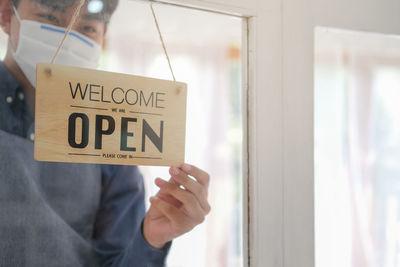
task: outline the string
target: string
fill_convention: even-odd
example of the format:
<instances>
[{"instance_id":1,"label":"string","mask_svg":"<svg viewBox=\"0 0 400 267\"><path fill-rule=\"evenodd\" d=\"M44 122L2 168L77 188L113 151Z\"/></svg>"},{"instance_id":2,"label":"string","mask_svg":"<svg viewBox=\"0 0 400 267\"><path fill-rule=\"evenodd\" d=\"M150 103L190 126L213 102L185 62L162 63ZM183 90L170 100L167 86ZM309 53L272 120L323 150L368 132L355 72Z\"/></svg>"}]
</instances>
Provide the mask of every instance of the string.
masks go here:
<instances>
[{"instance_id":1,"label":"string","mask_svg":"<svg viewBox=\"0 0 400 267\"><path fill-rule=\"evenodd\" d=\"M174 81L176 81L175 77L171 64L167 51L163 38L161 32L155 12L153 8L153 4L151 2L150 4L151 10L153 15L154 21L159 34L160 41L161 41L164 52L166 56L171 73Z\"/></svg>"},{"instance_id":2,"label":"string","mask_svg":"<svg viewBox=\"0 0 400 267\"><path fill-rule=\"evenodd\" d=\"M54 55L51 61L51 64L53 64L61 49L64 43L72 28L79 14L81 9L85 2L85 0L81 0L75 11L67 29L65 34Z\"/></svg>"},{"instance_id":3,"label":"string","mask_svg":"<svg viewBox=\"0 0 400 267\"><path fill-rule=\"evenodd\" d=\"M81 9L85 2L85 0L81 0L75 11L68 27L65 34L54 55L51 61L52 65L53 64L59 53L63 45L73 26L79 14ZM153 6L152 2L150 5L155 24L157 29L162 46L167 59L170 70L174 81L176 81L176 80L172 67L168 53L165 45L159 25Z\"/></svg>"}]
</instances>

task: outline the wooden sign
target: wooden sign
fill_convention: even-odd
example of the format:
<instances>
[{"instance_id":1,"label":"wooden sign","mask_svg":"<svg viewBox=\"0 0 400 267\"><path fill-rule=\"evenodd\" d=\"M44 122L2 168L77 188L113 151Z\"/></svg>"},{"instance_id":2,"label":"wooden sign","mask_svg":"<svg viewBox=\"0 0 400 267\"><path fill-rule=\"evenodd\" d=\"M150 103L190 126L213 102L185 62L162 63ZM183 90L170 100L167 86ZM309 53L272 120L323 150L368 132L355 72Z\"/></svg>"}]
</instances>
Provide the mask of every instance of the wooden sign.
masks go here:
<instances>
[{"instance_id":1,"label":"wooden sign","mask_svg":"<svg viewBox=\"0 0 400 267\"><path fill-rule=\"evenodd\" d=\"M140 165L153 165L176 166L184 162L186 113L186 84L182 83L157 79L51 64L39 63L37 67L37 79L35 113L35 133L34 156L35 160L44 161Z\"/></svg>"}]
</instances>

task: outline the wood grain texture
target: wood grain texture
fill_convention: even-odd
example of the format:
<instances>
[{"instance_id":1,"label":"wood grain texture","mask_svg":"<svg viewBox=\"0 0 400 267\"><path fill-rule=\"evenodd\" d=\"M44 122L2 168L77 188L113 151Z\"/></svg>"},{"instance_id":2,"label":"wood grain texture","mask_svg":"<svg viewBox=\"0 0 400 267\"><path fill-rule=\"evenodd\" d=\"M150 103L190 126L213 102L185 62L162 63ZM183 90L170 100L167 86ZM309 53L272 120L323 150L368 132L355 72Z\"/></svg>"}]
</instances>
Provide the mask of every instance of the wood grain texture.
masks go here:
<instances>
[{"instance_id":1,"label":"wood grain texture","mask_svg":"<svg viewBox=\"0 0 400 267\"><path fill-rule=\"evenodd\" d=\"M176 166L184 162L186 114L187 85L183 83L123 74L50 64L40 63L37 67L37 78L35 120L35 159L41 161L92 163L134 165L145 165ZM88 142L84 148L74 148L69 140L70 116L75 113L82 114L88 118ZM96 127L96 117L100 121L101 116L110 116L115 123L115 130L110 134L101 134L101 149L95 147L96 132L99 141L99 130L106 131L110 126L109 120L102 120L102 127ZM162 147L161 151L146 133L144 138L145 146L144 152L142 140L144 123L149 126L159 138L161 134L161 124L163 129ZM127 140L125 147L135 148L136 151L121 150L121 124L122 118L128 118L127 128L123 137ZM76 129L73 141L77 144L83 144L82 135L83 119L79 118L75 121ZM80 88L76 88L79 82Z\"/></svg>"}]
</instances>

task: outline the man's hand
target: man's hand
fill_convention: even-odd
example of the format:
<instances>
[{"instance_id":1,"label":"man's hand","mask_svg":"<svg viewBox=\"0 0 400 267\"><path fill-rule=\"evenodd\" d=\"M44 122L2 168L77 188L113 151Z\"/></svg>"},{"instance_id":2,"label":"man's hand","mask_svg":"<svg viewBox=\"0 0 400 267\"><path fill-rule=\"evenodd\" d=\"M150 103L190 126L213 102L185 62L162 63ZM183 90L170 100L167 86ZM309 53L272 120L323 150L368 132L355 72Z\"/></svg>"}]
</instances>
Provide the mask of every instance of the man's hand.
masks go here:
<instances>
[{"instance_id":1,"label":"man's hand","mask_svg":"<svg viewBox=\"0 0 400 267\"><path fill-rule=\"evenodd\" d=\"M208 195L209 175L201 169L191 165L183 164L179 168L171 167L169 171L171 175L171 179L168 182L158 178L154 181L160 189L156 196L150 198L151 206L143 221L143 234L148 243L154 247L161 248L169 241L191 230L197 225L203 222L206 216L210 211L211 208L207 200ZM194 178L190 178L189 175Z\"/></svg>"}]
</instances>

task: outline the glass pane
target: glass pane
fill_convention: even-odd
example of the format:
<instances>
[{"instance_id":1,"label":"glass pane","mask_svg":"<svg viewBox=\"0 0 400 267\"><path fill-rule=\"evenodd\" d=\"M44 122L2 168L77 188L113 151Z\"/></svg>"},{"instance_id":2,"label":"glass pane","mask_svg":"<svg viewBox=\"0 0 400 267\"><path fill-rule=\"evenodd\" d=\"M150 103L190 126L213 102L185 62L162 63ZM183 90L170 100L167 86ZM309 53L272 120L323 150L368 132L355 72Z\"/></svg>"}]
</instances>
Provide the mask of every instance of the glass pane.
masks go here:
<instances>
[{"instance_id":1,"label":"glass pane","mask_svg":"<svg viewBox=\"0 0 400 267\"><path fill-rule=\"evenodd\" d=\"M395 36L320 28L316 30L315 63L315 174L316 266L327 267L331 266L352 267L366 266L375 267L397 267L400 263L400 166L400 129L399 125L400 109L398 102L400 95L400 38Z\"/></svg>"},{"instance_id":2,"label":"glass pane","mask_svg":"<svg viewBox=\"0 0 400 267\"><path fill-rule=\"evenodd\" d=\"M212 210L205 223L190 233L175 240L168 261L168 266L189 266L193 267L224 266L241 266L241 244L242 184L242 151L241 66L241 55L242 23L241 19L211 13L160 5L156 5L155 8L177 80L188 83L188 96L186 161L201 167L208 171L212 178L209 197ZM119 16L111 22L107 47L107 52L104 56L103 65L106 69L171 80L171 75L148 5L131 1L121 1L118 11ZM140 167L144 174L149 195L155 194L159 189L153 183L155 177L168 177L168 169L163 167ZM127 21L131 21L130 27L124 27Z\"/></svg>"},{"instance_id":3,"label":"glass pane","mask_svg":"<svg viewBox=\"0 0 400 267\"><path fill-rule=\"evenodd\" d=\"M205 222L189 233L174 240L167 262L168 267L227 267L242 266L242 134L243 130L242 119L242 64L241 60L242 40L242 19L229 16L159 4L154 4L160 26L177 80L188 84L188 90L186 140L186 162L198 166L210 173L211 181L209 192L209 199L212 209ZM171 80L171 74L165 57L148 3L139 1L121 0L109 24L100 60L100 69L114 72L118 72ZM160 167L139 167L145 179L146 199L156 193L159 189L154 184L154 179L158 177L169 179L168 168ZM0 37L0 58L5 57L8 42L7 35L1 32Z\"/></svg>"}]
</instances>

